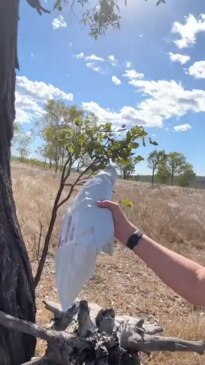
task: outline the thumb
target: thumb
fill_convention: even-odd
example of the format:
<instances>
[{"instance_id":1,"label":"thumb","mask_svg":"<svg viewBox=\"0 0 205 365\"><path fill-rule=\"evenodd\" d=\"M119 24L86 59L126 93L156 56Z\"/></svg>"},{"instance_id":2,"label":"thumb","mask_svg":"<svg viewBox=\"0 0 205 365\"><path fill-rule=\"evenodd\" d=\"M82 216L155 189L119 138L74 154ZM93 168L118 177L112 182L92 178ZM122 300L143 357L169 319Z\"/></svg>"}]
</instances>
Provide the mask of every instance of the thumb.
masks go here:
<instances>
[{"instance_id":1,"label":"thumb","mask_svg":"<svg viewBox=\"0 0 205 365\"><path fill-rule=\"evenodd\" d=\"M111 210L114 210L116 208L117 204L113 202L108 200L103 200L105 201L97 201L97 205L101 208L107 208Z\"/></svg>"}]
</instances>

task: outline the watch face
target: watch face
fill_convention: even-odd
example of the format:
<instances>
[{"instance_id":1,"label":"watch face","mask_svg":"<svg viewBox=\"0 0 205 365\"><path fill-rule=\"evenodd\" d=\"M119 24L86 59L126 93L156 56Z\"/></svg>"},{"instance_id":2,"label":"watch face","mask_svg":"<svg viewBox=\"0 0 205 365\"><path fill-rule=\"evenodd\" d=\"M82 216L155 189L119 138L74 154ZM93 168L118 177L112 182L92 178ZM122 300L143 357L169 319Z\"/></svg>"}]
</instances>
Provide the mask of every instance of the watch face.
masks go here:
<instances>
[{"instance_id":1,"label":"watch face","mask_svg":"<svg viewBox=\"0 0 205 365\"><path fill-rule=\"evenodd\" d=\"M139 241L142 237L143 234L139 231L138 231L134 233L129 239L127 243L127 247L131 249L132 251L136 245L137 245Z\"/></svg>"}]
</instances>

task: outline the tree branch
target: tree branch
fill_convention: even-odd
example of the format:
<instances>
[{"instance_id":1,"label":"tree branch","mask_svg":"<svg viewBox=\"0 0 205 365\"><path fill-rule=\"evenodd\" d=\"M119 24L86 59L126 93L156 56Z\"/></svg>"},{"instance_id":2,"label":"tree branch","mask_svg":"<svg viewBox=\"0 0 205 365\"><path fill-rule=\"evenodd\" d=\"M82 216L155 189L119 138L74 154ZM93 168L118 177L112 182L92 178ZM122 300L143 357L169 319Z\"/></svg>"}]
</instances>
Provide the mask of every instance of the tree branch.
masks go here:
<instances>
[{"instance_id":1,"label":"tree branch","mask_svg":"<svg viewBox=\"0 0 205 365\"><path fill-rule=\"evenodd\" d=\"M45 8L41 5L40 0L27 0L27 3L39 13L39 15L42 15L42 13L50 13L50 11Z\"/></svg>"},{"instance_id":2,"label":"tree branch","mask_svg":"<svg viewBox=\"0 0 205 365\"><path fill-rule=\"evenodd\" d=\"M204 341L191 341L183 340L178 338L166 337L150 336L145 334L129 333L123 332L120 337L120 343L122 347L130 352L137 352L141 351L145 352L164 351L176 352L174 351L185 352L195 352L201 355L204 354L205 349L205 345Z\"/></svg>"},{"instance_id":3,"label":"tree branch","mask_svg":"<svg viewBox=\"0 0 205 365\"><path fill-rule=\"evenodd\" d=\"M96 161L95 159L83 172L82 171L72 185L68 194L57 206L57 210L58 209L67 201L68 201L71 196L73 191L75 187L80 181L83 175L87 173L95 163Z\"/></svg>"},{"instance_id":4,"label":"tree branch","mask_svg":"<svg viewBox=\"0 0 205 365\"><path fill-rule=\"evenodd\" d=\"M44 358L40 358L34 359L25 363L21 364L22 365L49 365L50 363L48 358L46 357L42 357Z\"/></svg>"},{"instance_id":5,"label":"tree branch","mask_svg":"<svg viewBox=\"0 0 205 365\"><path fill-rule=\"evenodd\" d=\"M99 359L99 364L106 364L107 355L114 351L113 355L116 356L115 350L120 355L120 351L126 350L130 353L160 351L182 351L195 352L201 355L205 352L205 341L189 341L177 338L167 337L162 337L147 335L143 327L143 321L139 322L141 326L134 329L125 330L119 327L115 329L110 335L104 334L91 320L89 314L89 308L86 301L80 301L78 308L78 333L74 332L49 330L37 325L11 316L0 311L0 324L8 328L26 333L33 336L46 340L49 344L46 357L41 360L50 361L55 363L55 359L59 359L59 364L64 364L67 358L78 356L82 357L89 353L92 354L95 350L95 358ZM59 314L58 310L51 304L46 304L52 311ZM26 365L46 364L46 362L31 362ZM130 357L130 364L135 364L138 362ZM113 318L114 313L108 312L109 315ZM103 314L101 310L101 315Z\"/></svg>"},{"instance_id":6,"label":"tree branch","mask_svg":"<svg viewBox=\"0 0 205 365\"><path fill-rule=\"evenodd\" d=\"M40 338L49 342L54 338L54 332L46 329L38 325L32 323L28 321L23 320L14 317L1 311L0 312L0 324L8 328L16 330L33 336L36 337Z\"/></svg>"}]
</instances>

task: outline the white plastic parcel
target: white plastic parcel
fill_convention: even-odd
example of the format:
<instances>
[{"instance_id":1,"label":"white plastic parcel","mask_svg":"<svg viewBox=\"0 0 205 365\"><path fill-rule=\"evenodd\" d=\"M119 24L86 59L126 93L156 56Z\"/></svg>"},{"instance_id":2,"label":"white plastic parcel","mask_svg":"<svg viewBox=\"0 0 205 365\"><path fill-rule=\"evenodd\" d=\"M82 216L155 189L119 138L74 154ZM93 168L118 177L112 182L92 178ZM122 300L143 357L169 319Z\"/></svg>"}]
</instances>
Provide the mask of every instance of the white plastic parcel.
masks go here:
<instances>
[{"instance_id":1,"label":"white plastic parcel","mask_svg":"<svg viewBox=\"0 0 205 365\"><path fill-rule=\"evenodd\" d=\"M62 308L65 311L72 305L85 283L95 271L97 254L102 251L111 255L113 253L114 239L114 226L111 212L107 209L100 208L95 204L99 200L112 200L113 187L117 176L114 166L110 165L105 171L101 171L87 182L83 187L65 216L63 223L59 241L59 245L56 254L56 282L58 294Z\"/></svg>"}]
</instances>

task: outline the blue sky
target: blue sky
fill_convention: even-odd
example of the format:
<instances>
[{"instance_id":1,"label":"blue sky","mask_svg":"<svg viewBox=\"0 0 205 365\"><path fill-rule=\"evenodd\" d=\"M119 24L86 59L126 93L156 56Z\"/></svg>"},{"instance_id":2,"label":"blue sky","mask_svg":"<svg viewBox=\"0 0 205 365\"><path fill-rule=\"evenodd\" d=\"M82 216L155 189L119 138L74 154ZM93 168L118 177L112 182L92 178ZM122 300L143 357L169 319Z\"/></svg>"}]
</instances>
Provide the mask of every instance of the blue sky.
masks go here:
<instances>
[{"instance_id":1,"label":"blue sky","mask_svg":"<svg viewBox=\"0 0 205 365\"><path fill-rule=\"evenodd\" d=\"M204 161L205 145L204 141L205 131L205 58L204 54L205 34L205 9L202 0L167 0L167 4L156 7L154 0L128 0L128 7L122 6L122 18L120 31L110 29L96 41L89 37L89 31L73 17L65 7L62 13L56 11L48 15L39 16L25 1L21 1L19 31L19 54L20 70L17 75L16 99L17 115L16 120L21 123L25 131L29 131L36 120L42 117L44 103L50 98L59 98L70 105L75 104L95 113L101 121L110 121L116 125L124 123L130 125L141 124L158 143L158 149L163 149L167 152L176 151L183 153L199 175L205 175L205 165ZM137 166L137 172L143 174L150 173L145 161ZM153 146L139 149L145 159ZM42 1L43 5L52 10L53 0ZM34 152L39 141L35 140L32 146Z\"/></svg>"}]
</instances>

